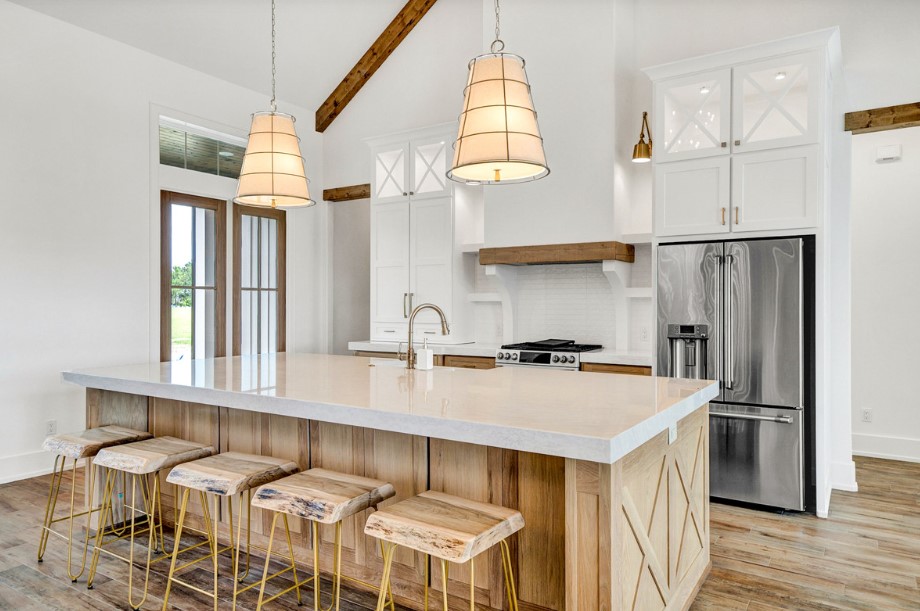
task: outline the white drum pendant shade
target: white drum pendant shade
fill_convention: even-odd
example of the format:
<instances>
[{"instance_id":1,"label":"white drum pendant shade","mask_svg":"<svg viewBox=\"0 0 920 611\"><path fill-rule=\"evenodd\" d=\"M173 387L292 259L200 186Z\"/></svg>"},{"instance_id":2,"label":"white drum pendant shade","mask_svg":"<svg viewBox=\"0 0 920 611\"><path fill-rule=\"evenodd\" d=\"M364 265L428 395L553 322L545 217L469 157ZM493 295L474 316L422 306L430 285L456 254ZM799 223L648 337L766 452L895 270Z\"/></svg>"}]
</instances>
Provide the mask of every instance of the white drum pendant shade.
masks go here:
<instances>
[{"instance_id":1,"label":"white drum pendant shade","mask_svg":"<svg viewBox=\"0 0 920 611\"><path fill-rule=\"evenodd\" d=\"M294 125L295 118L289 114L267 111L254 113L247 147L242 162L237 195L234 201L241 204L258 206L279 207L310 206L316 203L310 197L305 170Z\"/></svg>"},{"instance_id":2,"label":"white drum pendant shade","mask_svg":"<svg viewBox=\"0 0 920 611\"><path fill-rule=\"evenodd\" d=\"M451 170L446 175L451 179L459 182L489 184L524 182L541 178L549 173L524 65L524 60L517 55L502 53L491 53L476 57L470 62L468 83L464 93L464 102Z\"/></svg>"}]
</instances>

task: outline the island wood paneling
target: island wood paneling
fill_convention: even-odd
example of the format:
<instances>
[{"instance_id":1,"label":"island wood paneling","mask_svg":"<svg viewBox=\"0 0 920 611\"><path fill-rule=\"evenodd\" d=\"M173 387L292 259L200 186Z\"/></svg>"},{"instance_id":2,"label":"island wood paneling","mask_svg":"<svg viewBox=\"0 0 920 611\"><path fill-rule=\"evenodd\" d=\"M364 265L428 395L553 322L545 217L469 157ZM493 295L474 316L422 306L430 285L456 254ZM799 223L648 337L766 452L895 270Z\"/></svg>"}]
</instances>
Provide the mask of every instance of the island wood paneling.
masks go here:
<instances>
[{"instance_id":1,"label":"island wood paneling","mask_svg":"<svg viewBox=\"0 0 920 611\"><path fill-rule=\"evenodd\" d=\"M443 366L450 367L478 369L491 369L495 368L495 357L489 357L465 356L448 355L444 355L443 360Z\"/></svg>"},{"instance_id":2,"label":"island wood paneling","mask_svg":"<svg viewBox=\"0 0 920 611\"><path fill-rule=\"evenodd\" d=\"M615 241L603 242L578 243L490 248L482 248L479 252L479 261L481 265L502 264L518 265L537 264L586 263L608 260L615 260L633 263L635 258L635 246Z\"/></svg>"},{"instance_id":3,"label":"island wood paneling","mask_svg":"<svg viewBox=\"0 0 920 611\"><path fill-rule=\"evenodd\" d=\"M149 415L149 431L210 444L220 449L264 454L292 460L302 467L321 467L390 481L398 495L384 503L396 502L429 488L522 511L525 527L509 539L522 611L684 609L709 569L708 416L705 406L679 422L677 440L669 445L665 431L613 465L609 465L456 442L191 403L97 391L87 391L87 423L111 417L111 424L138 425ZM373 585L379 583L381 564L377 540L362 534L369 510L345 521L343 532L343 573ZM421 607L426 561L423 555L400 549L394 565L393 587L399 603L416 609ZM498 547L476 558L476 604L479 609L502 610L506 604ZM468 608L470 567L452 565L448 589L453 608ZM308 566L312 564L308 523L292 519L296 556ZM324 573L331 567L333 529L322 528L321 559ZM253 544L266 544L267 516L253 512ZM171 521L175 496L171 485L163 488L167 523ZM190 505L189 524L201 527L201 511L193 495ZM430 566L435 601L440 587L439 562ZM222 510L221 539L227 543L226 510Z\"/></svg>"}]
</instances>

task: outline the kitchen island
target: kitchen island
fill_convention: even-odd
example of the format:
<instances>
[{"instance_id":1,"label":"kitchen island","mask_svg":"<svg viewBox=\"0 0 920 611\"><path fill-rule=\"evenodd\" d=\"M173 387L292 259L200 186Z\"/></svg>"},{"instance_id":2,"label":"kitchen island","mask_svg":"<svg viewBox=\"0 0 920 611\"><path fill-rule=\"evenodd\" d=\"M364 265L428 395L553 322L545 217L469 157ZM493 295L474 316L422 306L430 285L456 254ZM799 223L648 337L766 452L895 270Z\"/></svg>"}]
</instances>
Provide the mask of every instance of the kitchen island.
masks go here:
<instances>
[{"instance_id":1,"label":"kitchen island","mask_svg":"<svg viewBox=\"0 0 920 611\"><path fill-rule=\"evenodd\" d=\"M579 611L615 609L687 609L709 569L708 446L708 401L717 395L716 382L522 368L406 370L393 360L328 355L282 354L115 367L63 373L64 379L86 387L86 426L118 424L211 444L217 449L266 454L294 460L303 468L322 467L387 480L397 488L396 501L430 489L520 509L526 526L510 540L521 608ZM343 571L348 576L376 584L381 566L376 541L362 534L366 512L346 521L343 531ZM400 549L393 566L393 588L399 602L419 609L426 572L424 556ZM504 600L498 548L476 563L476 603L482 608L502 609ZM469 576L466 566L451 569L448 588L454 604L468 608ZM312 556L306 523L292 523L298 555L306 562ZM269 517L253 510L253 543L263 539ZM331 566L332 530L320 542L325 567ZM431 581L437 590L441 581L437 563L431 563ZM173 490L165 487L164 502L174 503ZM200 518L200 508L192 507L192 523Z\"/></svg>"}]
</instances>

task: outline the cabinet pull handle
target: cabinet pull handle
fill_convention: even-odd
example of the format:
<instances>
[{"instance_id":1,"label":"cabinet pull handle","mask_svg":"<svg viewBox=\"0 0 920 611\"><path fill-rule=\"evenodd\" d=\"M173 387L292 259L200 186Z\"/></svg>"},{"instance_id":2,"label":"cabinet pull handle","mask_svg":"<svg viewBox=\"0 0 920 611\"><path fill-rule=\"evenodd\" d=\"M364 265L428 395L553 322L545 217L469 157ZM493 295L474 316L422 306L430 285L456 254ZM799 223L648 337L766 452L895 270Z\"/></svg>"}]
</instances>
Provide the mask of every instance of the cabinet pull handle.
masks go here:
<instances>
[{"instance_id":1,"label":"cabinet pull handle","mask_svg":"<svg viewBox=\"0 0 920 611\"><path fill-rule=\"evenodd\" d=\"M408 292L409 302L409 308L410 312L413 309L414 293L410 292L409 294Z\"/></svg>"},{"instance_id":2,"label":"cabinet pull handle","mask_svg":"<svg viewBox=\"0 0 920 611\"><path fill-rule=\"evenodd\" d=\"M725 217L726 209L727 208L723 207L721 209L721 225L725 226L726 222Z\"/></svg>"},{"instance_id":3,"label":"cabinet pull handle","mask_svg":"<svg viewBox=\"0 0 920 611\"><path fill-rule=\"evenodd\" d=\"M404 293L404 300L403 304L404 314L404 318L408 318L407 307L407 303L408 293Z\"/></svg>"},{"instance_id":4,"label":"cabinet pull handle","mask_svg":"<svg viewBox=\"0 0 920 611\"><path fill-rule=\"evenodd\" d=\"M391 329L386 329L382 331L385 333L395 333L395 330Z\"/></svg>"},{"instance_id":5,"label":"cabinet pull handle","mask_svg":"<svg viewBox=\"0 0 920 611\"><path fill-rule=\"evenodd\" d=\"M740 207L739 206L735 206L735 217L734 224L740 224L739 215L739 211Z\"/></svg>"}]
</instances>

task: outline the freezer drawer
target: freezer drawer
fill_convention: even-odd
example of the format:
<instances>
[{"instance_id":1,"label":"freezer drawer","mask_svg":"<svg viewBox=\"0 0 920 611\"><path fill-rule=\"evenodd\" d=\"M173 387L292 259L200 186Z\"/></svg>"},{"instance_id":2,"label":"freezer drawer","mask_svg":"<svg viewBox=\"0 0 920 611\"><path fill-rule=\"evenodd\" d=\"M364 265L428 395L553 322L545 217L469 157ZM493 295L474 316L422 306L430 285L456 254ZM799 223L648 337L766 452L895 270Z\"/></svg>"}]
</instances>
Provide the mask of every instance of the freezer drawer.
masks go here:
<instances>
[{"instance_id":1,"label":"freezer drawer","mask_svg":"<svg viewBox=\"0 0 920 611\"><path fill-rule=\"evenodd\" d=\"M795 510L803 511L803 410L798 410L712 403L710 407L710 473L711 496Z\"/></svg>"}]
</instances>

